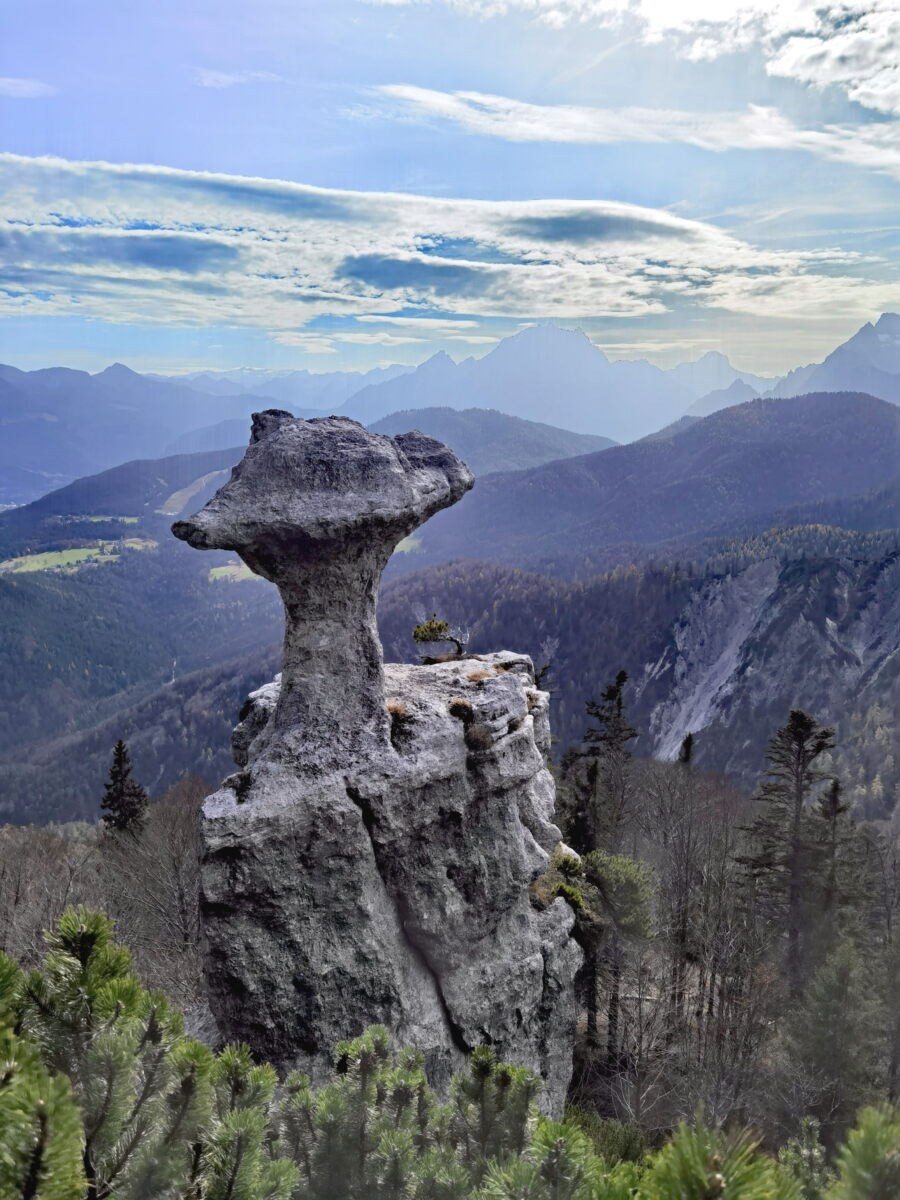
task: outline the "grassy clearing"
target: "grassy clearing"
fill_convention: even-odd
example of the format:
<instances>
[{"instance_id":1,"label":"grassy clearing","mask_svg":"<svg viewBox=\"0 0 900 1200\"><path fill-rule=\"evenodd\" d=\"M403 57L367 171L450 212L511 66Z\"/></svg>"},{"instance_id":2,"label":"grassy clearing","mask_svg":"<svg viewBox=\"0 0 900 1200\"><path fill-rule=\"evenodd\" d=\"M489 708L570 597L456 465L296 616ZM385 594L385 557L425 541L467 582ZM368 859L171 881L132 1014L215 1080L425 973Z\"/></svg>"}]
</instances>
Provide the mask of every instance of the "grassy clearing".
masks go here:
<instances>
[{"instance_id":1,"label":"grassy clearing","mask_svg":"<svg viewBox=\"0 0 900 1200\"><path fill-rule=\"evenodd\" d=\"M235 582L259 578L243 562L237 562L209 569L209 581L214 582L218 581Z\"/></svg>"},{"instance_id":2,"label":"grassy clearing","mask_svg":"<svg viewBox=\"0 0 900 1200\"><path fill-rule=\"evenodd\" d=\"M422 539L420 535L413 534L403 539L395 548L395 553L406 554L414 553L421 549L422 543Z\"/></svg>"},{"instance_id":3,"label":"grassy clearing","mask_svg":"<svg viewBox=\"0 0 900 1200\"><path fill-rule=\"evenodd\" d=\"M156 509L157 513L168 516L176 516L182 512L190 500L211 482L220 478L224 480L230 473L230 469L225 469L211 472L201 477L169 496L162 506Z\"/></svg>"},{"instance_id":4,"label":"grassy clearing","mask_svg":"<svg viewBox=\"0 0 900 1200\"><path fill-rule=\"evenodd\" d=\"M89 546L22 556L0 562L0 573L19 574L58 569L77 570L79 566L89 563L101 564L117 561L122 548L143 551L157 548L158 543L149 539L129 538L121 541L103 540Z\"/></svg>"},{"instance_id":5,"label":"grassy clearing","mask_svg":"<svg viewBox=\"0 0 900 1200\"><path fill-rule=\"evenodd\" d=\"M97 523L118 522L129 525L137 524L138 518L134 516L102 516L94 515L86 518L91 523Z\"/></svg>"}]
</instances>

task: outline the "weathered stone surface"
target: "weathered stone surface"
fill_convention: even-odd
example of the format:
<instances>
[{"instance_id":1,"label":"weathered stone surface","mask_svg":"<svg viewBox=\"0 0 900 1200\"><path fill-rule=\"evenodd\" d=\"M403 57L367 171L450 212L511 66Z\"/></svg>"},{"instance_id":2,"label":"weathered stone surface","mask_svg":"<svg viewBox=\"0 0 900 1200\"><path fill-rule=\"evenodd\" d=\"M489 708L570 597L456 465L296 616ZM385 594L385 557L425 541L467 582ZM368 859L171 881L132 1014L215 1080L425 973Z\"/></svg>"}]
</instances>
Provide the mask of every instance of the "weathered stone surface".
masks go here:
<instances>
[{"instance_id":1,"label":"weathered stone surface","mask_svg":"<svg viewBox=\"0 0 900 1200\"><path fill-rule=\"evenodd\" d=\"M250 446L229 480L200 512L171 526L174 534L196 548L234 550L252 570L278 585L286 611L282 688L271 732L304 756L307 771L326 772L388 743L388 724L383 702L382 653L375 622L375 601L381 573L396 545L437 511L457 501L474 483L469 470L442 444L415 432L395 438L370 433L355 421L334 417L306 421L275 410L254 415Z\"/></svg>"},{"instance_id":2,"label":"weathered stone surface","mask_svg":"<svg viewBox=\"0 0 900 1200\"><path fill-rule=\"evenodd\" d=\"M306 422L280 417L261 427L235 477L198 516L174 529L194 545L231 547L280 586L288 615L283 676L250 696L233 739L239 772L205 803L203 820L202 908L207 944L206 972L212 1010L225 1038L240 1038L282 1067L300 1066L318 1078L327 1072L334 1044L374 1022L386 1024L400 1043L421 1046L439 1087L472 1047L487 1041L505 1058L541 1072L546 1081L542 1106L559 1114L570 1074L575 1018L573 980L581 955L570 936L573 913L561 899L542 912L531 904L529 888L561 840L553 821L554 787L543 757L549 745L548 696L536 689L530 659L506 652L427 666L383 665L373 617L380 570L395 541L470 486L471 477L449 450L417 435L390 440L338 419Z\"/></svg>"}]
</instances>

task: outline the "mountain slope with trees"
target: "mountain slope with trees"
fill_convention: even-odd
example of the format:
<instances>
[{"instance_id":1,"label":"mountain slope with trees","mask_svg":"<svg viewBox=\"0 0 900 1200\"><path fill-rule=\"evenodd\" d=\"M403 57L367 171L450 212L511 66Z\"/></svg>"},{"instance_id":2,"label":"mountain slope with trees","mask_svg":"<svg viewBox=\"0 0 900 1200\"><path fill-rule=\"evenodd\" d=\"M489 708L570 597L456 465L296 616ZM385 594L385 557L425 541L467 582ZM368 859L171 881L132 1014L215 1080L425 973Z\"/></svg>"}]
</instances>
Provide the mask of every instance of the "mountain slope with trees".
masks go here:
<instances>
[{"instance_id":1,"label":"mountain slope with trees","mask_svg":"<svg viewBox=\"0 0 900 1200\"><path fill-rule=\"evenodd\" d=\"M900 408L866 395L836 393L780 399L759 399L712 414L669 438L652 438L587 456L559 461L519 473L483 478L460 504L434 518L420 531L421 555L415 562L437 562L464 555L518 564L542 553L584 553L623 542L652 543L713 531L772 512L772 508L838 500L895 482L900 464Z\"/></svg>"},{"instance_id":2,"label":"mountain slope with trees","mask_svg":"<svg viewBox=\"0 0 900 1200\"><path fill-rule=\"evenodd\" d=\"M476 476L523 469L550 461L603 450L615 444L608 438L587 434L578 434L546 424L510 416L496 410L478 409L424 408L390 414L368 426L372 431L393 436L415 429L444 443L463 459Z\"/></svg>"}]
</instances>

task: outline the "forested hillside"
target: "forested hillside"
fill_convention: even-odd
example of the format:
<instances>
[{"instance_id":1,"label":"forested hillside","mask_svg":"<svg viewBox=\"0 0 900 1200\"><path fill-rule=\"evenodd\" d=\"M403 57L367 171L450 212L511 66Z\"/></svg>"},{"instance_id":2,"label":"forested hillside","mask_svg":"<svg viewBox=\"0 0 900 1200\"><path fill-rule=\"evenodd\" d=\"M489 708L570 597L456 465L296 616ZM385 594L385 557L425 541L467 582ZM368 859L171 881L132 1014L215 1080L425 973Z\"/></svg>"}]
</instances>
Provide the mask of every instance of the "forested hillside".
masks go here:
<instances>
[{"instance_id":1,"label":"forested hillside","mask_svg":"<svg viewBox=\"0 0 900 1200\"><path fill-rule=\"evenodd\" d=\"M616 444L609 439L588 434L578 434L543 423L525 420L490 409L423 408L392 413L369 426L373 431L393 436L415 429L437 439L452 448L477 476L495 472L516 471L550 461L602 450Z\"/></svg>"},{"instance_id":2,"label":"forested hillside","mask_svg":"<svg viewBox=\"0 0 900 1200\"><path fill-rule=\"evenodd\" d=\"M900 586L896 536L891 551L876 548L871 558L835 557L798 548L799 536L791 547L762 539L735 547L734 556L707 563L618 568L605 576L567 582L492 564L460 562L420 572L387 585L381 602L381 623L388 654L410 660L416 653L408 632L419 614L437 609L454 624L470 629L472 651L511 644L553 664L553 728L562 749L577 741L583 732L585 701L595 697L602 681L624 668L632 678L634 722L640 732L635 751L643 757L673 757L686 734L695 734L697 761L750 785L757 775L769 730L792 705L811 707L839 729L845 769L853 780L853 798L868 815L883 817L893 812L900 783L892 733L889 754L864 754L856 729L866 723L868 711L894 711L900 676L895 648L900 640Z\"/></svg>"},{"instance_id":3,"label":"forested hillside","mask_svg":"<svg viewBox=\"0 0 900 1200\"><path fill-rule=\"evenodd\" d=\"M588 456L551 463L516 475L484 478L458 506L434 518L421 532L420 562L435 562L463 556L520 564L538 556L591 554L601 547L629 543L651 544L686 536L722 532L753 519L762 520L777 508L837 501L895 483L900 459L900 408L861 394L822 394L779 400L756 400L712 414L667 439L649 439Z\"/></svg>"}]
</instances>

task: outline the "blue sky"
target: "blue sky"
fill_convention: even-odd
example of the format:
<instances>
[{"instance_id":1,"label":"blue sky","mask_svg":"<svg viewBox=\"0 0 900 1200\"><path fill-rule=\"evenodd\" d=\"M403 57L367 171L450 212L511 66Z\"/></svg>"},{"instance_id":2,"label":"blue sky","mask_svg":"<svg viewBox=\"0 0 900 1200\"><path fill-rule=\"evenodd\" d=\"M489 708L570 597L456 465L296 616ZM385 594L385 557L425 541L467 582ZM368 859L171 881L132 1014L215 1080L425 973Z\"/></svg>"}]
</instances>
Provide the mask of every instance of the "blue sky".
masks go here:
<instances>
[{"instance_id":1,"label":"blue sky","mask_svg":"<svg viewBox=\"0 0 900 1200\"><path fill-rule=\"evenodd\" d=\"M757 0L444 0L368 3L361 0L205 0L120 3L34 0L7 11L0 45L1 358L27 368L58 363L97 369L118 358L139 369L180 370L246 365L334 370L422 360L438 348L458 357L482 353L524 324L549 319L581 328L615 357L649 357L663 366L721 348L742 368L771 374L819 357L882 310L900 308L900 67L900 0L816 6L801 0L765 6Z\"/></svg>"}]
</instances>

